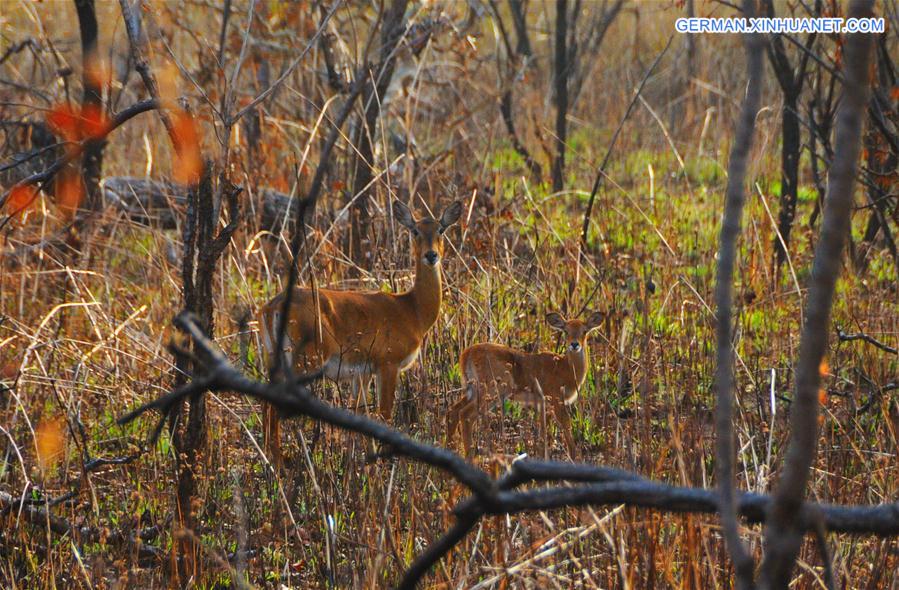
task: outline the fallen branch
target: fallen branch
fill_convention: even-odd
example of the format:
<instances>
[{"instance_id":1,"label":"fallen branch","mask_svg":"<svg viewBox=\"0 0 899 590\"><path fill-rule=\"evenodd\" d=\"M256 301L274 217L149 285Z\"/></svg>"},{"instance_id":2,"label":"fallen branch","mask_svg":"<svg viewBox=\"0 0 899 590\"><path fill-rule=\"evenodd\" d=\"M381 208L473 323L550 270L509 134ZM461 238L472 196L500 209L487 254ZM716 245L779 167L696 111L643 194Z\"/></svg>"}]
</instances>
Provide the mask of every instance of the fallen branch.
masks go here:
<instances>
[{"instance_id":1,"label":"fallen branch","mask_svg":"<svg viewBox=\"0 0 899 590\"><path fill-rule=\"evenodd\" d=\"M103 181L103 196L106 202L124 212L132 221L145 225L157 226L163 229L173 229L177 227L179 216L178 210L187 206L188 187L183 185L167 181L133 177L108 177ZM273 189L264 188L259 191L260 209L260 228L277 233L283 229L292 229L294 222L294 217L299 199L294 198Z\"/></svg>"},{"instance_id":2,"label":"fallen branch","mask_svg":"<svg viewBox=\"0 0 899 590\"><path fill-rule=\"evenodd\" d=\"M70 149L66 150L66 154L55 162L45 170L31 175L21 180L11 187L0 196L0 208L3 208L12 191L22 187L35 186L32 196L28 201L0 221L0 230L19 213L29 207L43 188L64 167L81 156L88 147L98 142L102 142L113 131L134 117L145 112L158 109L158 101L151 99L136 103L117 113L110 119L109 123L102 136L86 139L80 142L74 142Z\"/></svg>"},{"instance_id":3,"label":"fallen branch","mask_svg":"<svg viewBox=\"0 0 899 590\"><path fill-rule=\"evenodd\" d=\"M285 417L306 416L376 440L387 446L387 454L414 460L445 471L472 491L472 495L454 508L456 523L412 563L400 584L400 588L413 588L435 563L460 543L484 515L499 515L585 505L600 506L623 504L668 512L717 513L719 509L718 494L713 490L675 486L646 479L628 471L600 466L548 461L520 460L513 463L508 473L497 480L451 451L417 441L378 421L328 404L313 395L307 385L321 376L312 374L277 383L263 383L245 377L204 334L191 314L180 314L174 323L190 335L200 356L208 360L202 376L167 394L132 411L119 419L120 423L130 422L151 409L161 413L154 435L161 429L168 411L188 396L207 391L245 395L271 404ZM797 517L802 531L813 531L819 512L827 530L852 534L899 535L899 503L868 506L846 506L804 503ZM737 498L737 510L747 523L764 522L772 501L770 496L741 492ZM515 489L529 482L566 483L559 485L521 491Z\"/></svg>"}]
</instances>

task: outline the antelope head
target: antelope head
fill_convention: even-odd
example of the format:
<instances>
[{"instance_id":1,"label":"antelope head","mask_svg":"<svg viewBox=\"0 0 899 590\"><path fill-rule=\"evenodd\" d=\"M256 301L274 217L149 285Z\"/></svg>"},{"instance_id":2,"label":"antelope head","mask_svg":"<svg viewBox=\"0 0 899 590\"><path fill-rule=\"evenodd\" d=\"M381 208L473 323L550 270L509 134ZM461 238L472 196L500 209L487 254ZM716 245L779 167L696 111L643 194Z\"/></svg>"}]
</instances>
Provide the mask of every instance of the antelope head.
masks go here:
<instances>
[{"instance_id":1,"label":"antelope head","mask_svg":"<svg viewBox=\"0 0 899 590\"><path fill-rule=\"evenodd\" d=\"M599 327L606 315L602 312L594 312L585 321L578 319L573 319L567 320L558 313L553 312L546 316L546 321L551 327L564 333L566 338L566 348L569 353L577 354L582 352L585 348L586 338L590 331Z\"/></svg>"},{"instance_id":2,"label":"antelope head","mask_svg":"<svg viewBox=\"0 0 899 590\"><path fill-rule=\"evenodd\" d=\"M445 209L439 219L435 219L429 216L416 220L407 206L399 201L393 201L393 208L394 217L399 223L409 229L413 236L413 251L415 260L420 262L429 267L437 267L442 259L444 247L443 234L451 226L457 222L460 217L462 210L461 202L455 201Z\"/></svg>"}]
</instances>

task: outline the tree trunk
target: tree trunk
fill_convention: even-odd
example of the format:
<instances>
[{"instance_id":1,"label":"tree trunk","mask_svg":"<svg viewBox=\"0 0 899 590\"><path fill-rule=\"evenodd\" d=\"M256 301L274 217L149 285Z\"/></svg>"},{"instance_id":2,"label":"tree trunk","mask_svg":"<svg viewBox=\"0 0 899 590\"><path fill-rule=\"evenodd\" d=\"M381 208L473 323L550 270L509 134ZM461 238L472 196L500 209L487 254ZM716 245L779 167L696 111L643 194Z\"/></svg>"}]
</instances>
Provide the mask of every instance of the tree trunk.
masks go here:
<instances>
[{"instance_id":1,"label":"tree trunk","mask_svg":"<svg viewBox=\"0 0 899 590\"><path fill-rule=\"evenodd\" d=\"M509 4L517 39L516 52L520 55L528 57L532 57L532 50L526 26L526 8L523 0L509 0Z\"/></svg>"},{"instance_id":2,"label":"tree trunk","mask_svg":"<svg viewBox=\"0 0 899 590\"><path fill-rule=\"evenodd\" d=\"M355 142L357 149L353 167L353 187L349 198L356 198L355 206L351 210L351 256L356 263L364 268L369 266L363 259L369 250L363 247L362 242L368 239L370 220L368 203L373 177L373 141L382 101L391 81L394 70L396 58L395 51L405 29L405 14L408 0L394 0L384 18L379 64L370 75L374 78L369 80L363 91L363 114Z\"/></svg>"},{"instance_id":3,"label":"tree trunk","mask_svg":"<svg viewBox=\"0 0 899 590\"><path fill-rule=\"evenodd\" d=\"M516 132L512 110L512 92L511 86L502 94L500 108L501 114L512 144L513 148L523 159L535 182L540 183L542 179L542 170L540 166L534 159L518 137Z\"/></svg>"},{"instance_id":4,"label":"tree trunk","mask_svg":"<svg viewBox=\"0 0 899 590\"><path fill-rule=\"evenodd\" d=\"M888 222L889 214L887 207L887 194L884 190L875 180L886 175L895 167L894 158L883 159L878 149L876 132L872 130L865 136L865 147L867 154L867 166L874 180L867 185L867 198L870 208L870 212L864 235L855 254L853 261L857 272L861 274L866 270L869 262L869 254L880 236L895 262L899 262L899 254Z\"/></svg>"},{"instance_id":5,"label":"tree trunk","mask_svg":"<svg viewBox=\"0 0 899 590\"><path fill-rule=\"evenodd\" d=\"M556 118L555 133L556 151L551 172L553 192L558 192L563 189L567 124L569 54L567 44L568 15L567 0L556 0L556 28L555 33L553 82L554 88L554 100L556 107Z\"/></svg>"},{"instance_id":6,"label":"tree trunk","mask_svg":"<svg viewBox=\"0 0 899 590\"><path fill-rule=\"evenodd\" d=\"M790 240L790 235L796 211L798 191L799 159L801 143L800 125L797 111L798 105L798 95L792 92L785 92L782 113L782 171L780 209L777 229L783 240L783 245L777 235L774 242L776 260L776 272L775 277L779 276L779 269L786 260L787 254L784 245L789 246Z\"/></svg>"},{"instance_id":7,"label":"tree trunk","mask_svg":"<svg viewBox=\"0 0 899 590\"><path fill-rule=\"evenodd\" d=\"M94 0L74 0L79 24L82 54L82 82L83 86L82 113L97 117L103 111L101 83L97 49L98 29ZM91 212L100 208L100 193L99 186L102 173L103 153L106 141L89 141L82 156L81 173L85 190L84 208Z\"/></svg>"},{"instance_id":8,"label":"tree trunk","mask_svg":"<svg viewBox=\"0 0 899 590\"><path fill-rule=\"evenodd\" d=\"M215 267L220 256L229 243L238 222L237 196L241 190L222 177L217 188L223 201L227 203L230 217L228 224L216 234L219 217L214 198L211 165L207 162L198 185L191 187L188 196L188 206L183 232L184 252L182 264L183 298L184 312L193 314L206 336L212 338L214 330L214 299ZM205 392L199 390L190 397L185 421L183 408L176 409L171 417L170 430L175 451L178 480L176 495L176 522L179 528L190 533L177 540L177 570L180 581L185 583L192 578L199 579L203 569L199 545L196 541L202 531L195 531L197 523L194 507L197 485L203 466L203 452L207 441ZM175 387L179 387L201 372L208 361L201 349L194 349L199 365L186 355L176 354Z\"/></svg>"}]
</instances>

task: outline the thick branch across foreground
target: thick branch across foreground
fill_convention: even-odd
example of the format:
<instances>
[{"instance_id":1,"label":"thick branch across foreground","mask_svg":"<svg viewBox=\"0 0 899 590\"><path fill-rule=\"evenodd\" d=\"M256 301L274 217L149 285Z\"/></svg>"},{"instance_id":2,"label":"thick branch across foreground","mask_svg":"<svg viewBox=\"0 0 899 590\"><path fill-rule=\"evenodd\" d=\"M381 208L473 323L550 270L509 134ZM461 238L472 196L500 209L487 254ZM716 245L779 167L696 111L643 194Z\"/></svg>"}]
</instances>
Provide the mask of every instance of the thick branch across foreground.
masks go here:
<instances>
[{"instance_id":1,"label":"thick branch across foreground","mask_svg":"<svg viewBox=\"0 0 899 590\"><path fill-rule=\"evenodd\" d=\"M497 480L449 450L417 441L382 423L326 403L313 396L307 385L320 375L310 375L285 382L269 384L251 380L238 371L203 333L193 317L183 313L175 319L175 324L190 334L197 348L210 363L205 374L185 385L131 412L120 419L121 424L131 421L149 410L158 410L162 416L155 432L159 432L169 409L191 394L208 391L239 393L272 404L285 416L306 416L374 439L387 446L389 455L405 457L446 471L471 490L472 496L455 507L456 524L413 562L399 586L412 589L431 567L458 544L484 515L508 514L575 506L625 505L671 512L716 513L720 503L714 490L674 486L646 479L625 470L583 464L527 460L516 461L505 476ZM827 529L836 532L884 536L899 535L899 504L864 506L843 506L807 503L801 508L799 520L804 531L813 529L820 514ZM743 493L737 496L736 509L749 524L764 521L772 500L766 495ZM529 482L549 482L566 484L525 490L515 489Z\"/></svg>"}]
</instances>

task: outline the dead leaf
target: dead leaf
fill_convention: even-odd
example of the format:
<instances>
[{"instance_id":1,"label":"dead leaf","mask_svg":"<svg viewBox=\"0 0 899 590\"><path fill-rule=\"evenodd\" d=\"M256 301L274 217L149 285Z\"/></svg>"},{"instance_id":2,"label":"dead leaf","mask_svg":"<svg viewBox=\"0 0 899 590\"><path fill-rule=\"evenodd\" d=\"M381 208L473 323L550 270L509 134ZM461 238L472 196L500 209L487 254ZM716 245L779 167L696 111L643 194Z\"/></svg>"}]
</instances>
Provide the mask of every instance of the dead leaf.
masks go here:
<instances>
[{"instance_id":1,"label":"dead leaf","mask_svg":"<svg viewBox=\"0 0 899 590\"><path fill-rule=\"evenodd\" d=\"M38 192L37 188L30 185L21 185L13 188L7 198L5 205L6 210L9 215L20 218L25 214L37 198Z\"/></svg>"},{"instance_id":2,"label":"dead leaf","mask_svg":"<svg viewBox=\"0 0 899 590\"><path fill-rule=\"evenodd\" d=\"M65 442L65 424L64 419L60 417L50 419L42 420L35 431L37 454L38 463L42 470L46 471L53 468L61 457L63 453Z\"/></svg>"},{"instance_id":3,"label":"dead leaf","mask_svg":"<svg viewBox=\"0 0 899 590\"><path fill-rule=\"evenodd\" d=\"M188 113L182 110L178 110L173 113L173 141L177 159L173 166L173 175L176 181L185 184L193 184L197 182L202 172L202 159L199 142L199 132L194 118Z\"/></svg>"}]
</instances>

